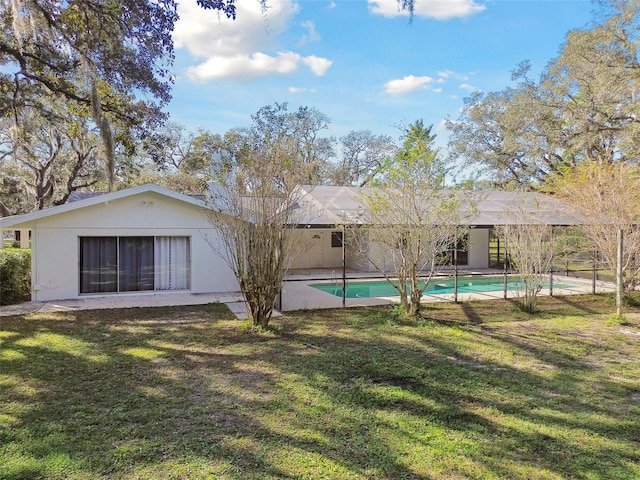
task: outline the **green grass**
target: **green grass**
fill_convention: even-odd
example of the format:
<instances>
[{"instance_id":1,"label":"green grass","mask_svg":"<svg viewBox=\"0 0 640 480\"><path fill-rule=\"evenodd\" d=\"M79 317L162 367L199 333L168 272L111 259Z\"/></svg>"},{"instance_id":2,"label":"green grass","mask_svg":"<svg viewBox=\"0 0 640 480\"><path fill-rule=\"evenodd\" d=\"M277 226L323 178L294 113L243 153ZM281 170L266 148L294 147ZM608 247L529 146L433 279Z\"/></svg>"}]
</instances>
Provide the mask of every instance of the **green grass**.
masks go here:
<instances>
[{"instance_id":1,"label":"green grass","mask_svg":"<svg viewBox=\"0 0 640 480\"><path fill-rule=\"evenodd\" d=\"M0 479L165 479L169 478L262 479L640 479L640 307L629 307L623 318L611 322L612 298L608 296L541 298L540 313L531 317L505 301L431 305L426 311L428 318L414 324L397 324L388 308L297 312L272 320L277 330L251 334L221 305L148 309L43 313L0 319Z\"/></svg>"}]
</instances>

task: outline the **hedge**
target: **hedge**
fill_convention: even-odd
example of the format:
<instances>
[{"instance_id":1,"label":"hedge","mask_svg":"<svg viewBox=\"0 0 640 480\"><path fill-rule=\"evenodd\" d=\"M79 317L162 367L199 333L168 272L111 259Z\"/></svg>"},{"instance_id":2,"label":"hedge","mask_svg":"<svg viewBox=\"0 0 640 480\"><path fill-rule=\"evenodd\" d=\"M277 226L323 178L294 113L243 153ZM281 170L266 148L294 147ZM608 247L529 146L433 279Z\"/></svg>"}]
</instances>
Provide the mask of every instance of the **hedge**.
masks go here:
<instances>
[{"instance_id":1,"label":"hedge","mask_svg":"<svg viewBox=\"0 0 640 480\"><path fill-rule=\"evenodd\" d=\"M8 305L31 300L31 250L27 249L0 249L0 305Z\"/></svg>"}]
</instances>

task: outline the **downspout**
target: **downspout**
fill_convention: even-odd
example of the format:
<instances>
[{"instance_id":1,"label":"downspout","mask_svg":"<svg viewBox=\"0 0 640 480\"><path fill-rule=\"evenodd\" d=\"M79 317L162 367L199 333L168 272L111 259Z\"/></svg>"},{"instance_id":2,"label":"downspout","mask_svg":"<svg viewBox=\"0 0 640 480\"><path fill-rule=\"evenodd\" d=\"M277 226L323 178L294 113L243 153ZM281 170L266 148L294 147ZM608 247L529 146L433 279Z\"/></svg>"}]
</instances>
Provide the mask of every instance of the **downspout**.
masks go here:
<instances>
[{"instance_id":1,"label":"downspout","mask_svg":"<svg viewBox=\"0 0 640 480\"><path fill-rule=\"evenodd\" d=\"M32 301L38 301L39 290L38 279L38 253L39 255L38 242L39 230L36 223L32 229L31 248L31 295Z\"/></svg>"}]
</instances>

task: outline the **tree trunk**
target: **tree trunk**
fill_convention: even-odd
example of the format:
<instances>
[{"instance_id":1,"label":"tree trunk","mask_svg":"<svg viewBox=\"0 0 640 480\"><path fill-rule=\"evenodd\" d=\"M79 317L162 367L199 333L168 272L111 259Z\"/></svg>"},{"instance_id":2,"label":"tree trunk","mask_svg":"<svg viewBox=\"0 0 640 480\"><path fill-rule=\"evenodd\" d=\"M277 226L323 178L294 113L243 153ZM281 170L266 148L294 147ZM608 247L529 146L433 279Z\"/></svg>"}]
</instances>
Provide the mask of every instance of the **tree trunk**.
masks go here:
<instances>
[{"instance_id":1,"label":"tree trunk","mask_svg":"<svg viewBox=\"0 0 640 480\"><path fill-rule=\"evenodd\" d=\"M407 317L414 319L420 317L422 290L420 287L419 281L416 273L412 278L411 283L411 294L410 301L411 305L410 310L407 311Z\"/></svg>"}]
</instances>

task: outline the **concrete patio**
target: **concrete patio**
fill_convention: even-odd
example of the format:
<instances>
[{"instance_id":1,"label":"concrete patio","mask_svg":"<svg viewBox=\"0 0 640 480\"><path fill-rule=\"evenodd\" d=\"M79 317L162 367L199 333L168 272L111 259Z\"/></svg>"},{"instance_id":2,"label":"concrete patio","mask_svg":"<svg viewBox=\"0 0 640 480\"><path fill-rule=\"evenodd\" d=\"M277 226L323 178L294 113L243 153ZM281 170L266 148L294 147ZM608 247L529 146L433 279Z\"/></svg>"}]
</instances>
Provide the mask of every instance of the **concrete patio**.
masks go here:
<instances>
[{"instance_id":1,"label":"concrete patio","mask_svg":"<svg viewBox=\"0 0 640 480\"><path fill-rule=\"evenodd\" d=\"M27 302L20 304L0 307L0 316L17 315L40 312L150 307L192 305L214 303L225 303L238 318L246 318L246 306L240 294L204 293L198 294L176 293L158 293L124 294L43 302ZM278 302L279 310L284 312L309 309L342 308L342 298L319 290L310 285L321 283L334 283L340 287L343 279L334 271L318 270L292 273L288 278ZM570 295L592 293L592 282L557 275L553 283L566 285L561 288L554 287L553 295ZM399 303L399 297L347 298L345 303L346 307L385 305ZM458 294L458 302L483 299L504 299L504 291L500 291ZM365 273L349 272L347 282L380 281L381 277ZM423 295L423 302L451 302L455 297L451 294ZM613 287L609 283L599 281L596 285L598 292L612 291ZM516 297L516 292L508 291L507 298ZM549 289L542 289L540 295L549 295ZM485 274L496 272L474 272Z\"/></svg>"}]
</instances>

